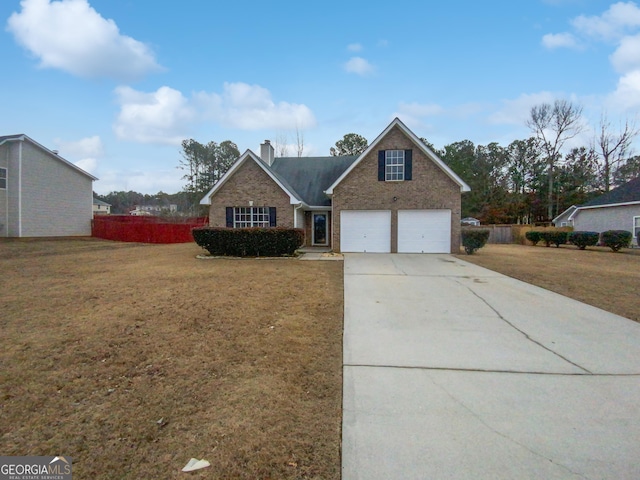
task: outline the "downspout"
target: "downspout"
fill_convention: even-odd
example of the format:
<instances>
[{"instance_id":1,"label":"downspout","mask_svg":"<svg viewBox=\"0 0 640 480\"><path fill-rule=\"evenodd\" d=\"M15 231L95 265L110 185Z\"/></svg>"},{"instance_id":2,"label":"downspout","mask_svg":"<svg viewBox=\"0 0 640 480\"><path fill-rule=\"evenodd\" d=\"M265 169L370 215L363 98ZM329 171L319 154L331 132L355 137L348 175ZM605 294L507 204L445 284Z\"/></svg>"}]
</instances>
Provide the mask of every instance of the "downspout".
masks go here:
<instances>
[{"instance_id":1,"label":"downspout","mask_svg":"<svg viewBox=\"0 0 640 480\"><path fill-rule=\"evenodd\" d=\"M19 145L18 164L18 237L22 237L22 161L23 141L20 141Z\"/></svg>"}]
</instances>

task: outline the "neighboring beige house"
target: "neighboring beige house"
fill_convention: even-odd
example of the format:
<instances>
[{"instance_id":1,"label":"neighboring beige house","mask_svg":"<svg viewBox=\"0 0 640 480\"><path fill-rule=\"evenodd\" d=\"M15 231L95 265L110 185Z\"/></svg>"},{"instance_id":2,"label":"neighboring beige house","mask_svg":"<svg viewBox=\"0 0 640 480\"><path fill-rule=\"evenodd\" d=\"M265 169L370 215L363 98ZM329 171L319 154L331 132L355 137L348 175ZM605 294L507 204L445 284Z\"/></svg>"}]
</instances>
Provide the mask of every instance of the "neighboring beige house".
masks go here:
<instances>
[{"instance_id":1,"label":"neighboring beige house","mask_svg":"<svg viewBox=\"0 0 640 480\"><path fill-rule=\"evenodd\" d=\"M638 236L640 229L640 176L580 206L572 206L553 219L553 225L558 226L572 226L575 231L593 231L601 233L608 230L625 230L631 232L633 236L633 244L637 246Z\"/></svg>"},{"instance_id":2,"label":"neighboring beige house","mask_svg":"<svg viewBox=\"0 0 640 480\"><path fill-rule=\"evenodd\" d=\"M92 210L94 215L108 215L112 212L110 212L111 204L109 204L101 200L94 198L93 199L93 210Z\"/></svg>"},{"instance_id":3,"label":"neighboring beige house","mask_svg":"<svg viewBox=\"0 0 640 480\"><path fill-rule=\"evenodd\" d=\"M238 228L284 226L304 229L306 233L305 245L329 247L340 252L445 253L458 252L460 247L461 193L470 188L412 132L396 117L360 156L275 158L273 148L268 140L262 145L260 158L248 149L200 202L210 206L209 222L211 226Z\"/></svg>"},{"instance_id":4,"label":"neighboring beige house","mask_svg":"<svg viewBox=\"0 0 640 480\"><path fill-rule=\"evenodd\" d=\"M0 136L0 237L41 237L64 236L91 236L91 228L93 193L93 182L96 178L35 141L24 134L18 135Z\"/></svg>"}]
</instances>

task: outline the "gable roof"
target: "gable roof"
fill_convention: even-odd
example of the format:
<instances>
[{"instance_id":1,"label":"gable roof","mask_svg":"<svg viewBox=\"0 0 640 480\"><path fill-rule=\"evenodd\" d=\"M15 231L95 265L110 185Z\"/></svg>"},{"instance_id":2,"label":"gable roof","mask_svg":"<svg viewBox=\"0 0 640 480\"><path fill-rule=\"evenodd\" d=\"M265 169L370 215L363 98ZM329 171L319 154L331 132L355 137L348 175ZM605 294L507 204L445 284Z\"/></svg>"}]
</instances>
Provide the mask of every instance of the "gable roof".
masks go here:
<instances>
[{"instance_id":1,"label":"gable roof","mask_svg":"<svg viewBox=\"0 0 640 480\"><path fill-rule=\"evenodd\" d=\"M275 159L271 167L275 173L286 179L305 204L312 206L331 206L331 200L323 191L330 185L356 160L358 156L331 156L329 157L280 157Z\"/></svg>"},{"instance_id":2,"label":"gable roof","mask_svg":"<svg viewBox=\"0 0 640 480\"><path fill-rule=\"evenodd\" d=\"M603 194L580 206L580 208L622 204L633 202L640 202L640 176L612 190Z\"/></svg>"},{"instance_id":3,"label":"gable roof","mask_svg":"<svg viewBox=\"0 0 640 480\"><path fill-rule=\"evenodd\" d=\"M204 196L199 203L205 205L211 205L211 196L221 188L241 166L247 161L254 161L289 197L291 204L296 204L303 203L300 196L282 176L276 173L263 161L254 153L251 150L247 149L220 179Z\"/></svg>"},{"instance_id":4,"label":"gable roof","mask_svg":"<svg viewBox=\"0 0 640 480\"><path fill-rule=\"evenodd\" d=\"M108 203L94 197L93 200L93 204L95 205L106 206L110 206L112 205Z\"/></svg>"},{"instance_id":5,"label":"gable roof","mask_svg":"<svg viewBox=\"0 0 640 480\"><path fill-rule=\"evenodd\" d=\"M332 195L334 189L370 152L374 150L379 142L396 126L402 130L404 134L408 136L410 140L448 176L457 184L460 186L461 192L465 192L470 191L470 187L447 165L432 151L398 118L396 117L389 125L369 146L329 187L325 192L328 195Z\"/></svg>"},{"instance_id":6,"label":"gable roof","mask_svg":"<svg viewBox=\"0 0 640 480\"><path fill-rule=\"evenodd\" d=\"M45 147L26 135L24 134L17 134L13 135L0 136L0 145L10 141L27 141L36 147L42 150L47 153L54 158L67 166L88 177L92 180L98 180L98 178L94 176L60 156L59 154Z\"/></svg>"}]
</instances>

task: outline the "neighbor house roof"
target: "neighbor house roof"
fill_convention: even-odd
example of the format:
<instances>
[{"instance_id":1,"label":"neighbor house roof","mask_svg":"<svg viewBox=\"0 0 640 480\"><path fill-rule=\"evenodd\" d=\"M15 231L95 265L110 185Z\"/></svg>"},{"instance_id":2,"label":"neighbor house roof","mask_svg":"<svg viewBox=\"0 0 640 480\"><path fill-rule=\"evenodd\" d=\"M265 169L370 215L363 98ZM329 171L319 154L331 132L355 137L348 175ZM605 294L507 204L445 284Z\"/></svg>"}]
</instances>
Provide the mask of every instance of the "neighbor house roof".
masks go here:
<instances>
[{"instance_id":1,"label":"neighbor house roof","mask_svg":"<svg viewBox=\"0 0 640 480\"><path fill-rule=\"evenodd\" d=\"M379 142L396 126L402 130L413 142L417 146L422 150L425 155L433 161L436 165L442 169L445 174L451 178L454 182L460 186L461 192L465 192L470 191L470 187L447 165L416 136L397 116L389 125L369 146L326 190L326 195L332 195L334 189L370 152L374 150Z\"/></svg>"},{"instance_id":2,"label":"neighbor house roof","mask_svg":"<svg viewBox=\"0 0 640 480\"><path fill-rule=\"evenodd\" d=\"M632 202L640 202L640 176L630 181L580 206L581 208L621 204Z\"/></svg>"},{"instance_id":3,"label":"neighbor house roof","mask_svg":"<svg viewBox=\"0 0 640 480\"><path fill-rule=\"evenodd\" d=\"M112 205L108 203L94 197L93 200L93 204L96 205L106 206L110 206Z\"/></svg>"},{"instance_id":4,"label":"neighbor house roof","mask_svg":"<svg viewBox=\"0 0 640 480\"><path fill-rule=\"evenodd\" d=\"M98 178L90 174L84 170L63 158L55 151L53 151L45 147L26 135L24 134L16 134L12 135L0 136L0 145L10 141L27 141L42 150L49 154L54 158L82 174L88 177L92 180L98 180Z\"/></svg>"}]
</instances>

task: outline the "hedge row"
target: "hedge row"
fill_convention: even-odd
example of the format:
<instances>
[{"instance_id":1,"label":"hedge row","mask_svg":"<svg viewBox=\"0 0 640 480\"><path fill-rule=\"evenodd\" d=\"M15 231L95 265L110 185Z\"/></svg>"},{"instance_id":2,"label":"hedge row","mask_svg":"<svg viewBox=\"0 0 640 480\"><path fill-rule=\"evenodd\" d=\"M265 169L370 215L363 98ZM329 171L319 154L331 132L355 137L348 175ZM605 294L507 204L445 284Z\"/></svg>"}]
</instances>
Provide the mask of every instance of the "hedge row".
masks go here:
<instances>
[{"instance_id":1,"label":"hedge row","mask_svg":"<svg viewBox=\"0 0 640 480\"><path fill-rule=\"evenodd\" d=\"M556 230L548 230L546 231L530 231L526 232L525 236L534 246L543 241L548 248L553 243L557 247L568 242L583 250L588 246L595 246L599 242L604 246L611 248L615 253L622 248L626 248L630 246L632 238L631 232L620 230L611 230L600 233L596 232L582 231L569 232Z\"/></svg>"},{"instance_id":2,"label":"hedge row","mask_svg":"<svg viewBox=\"0 0 640 480\"><path fill-rule=\"evenodd\" d=\"M214 256L230 256L243 257L276 256L293 255L295 251L303 245L304 239L304 229L274 228L243 228L203 227L193 229L192 232L195 242Z\"/></svg>"}]
</instances>

